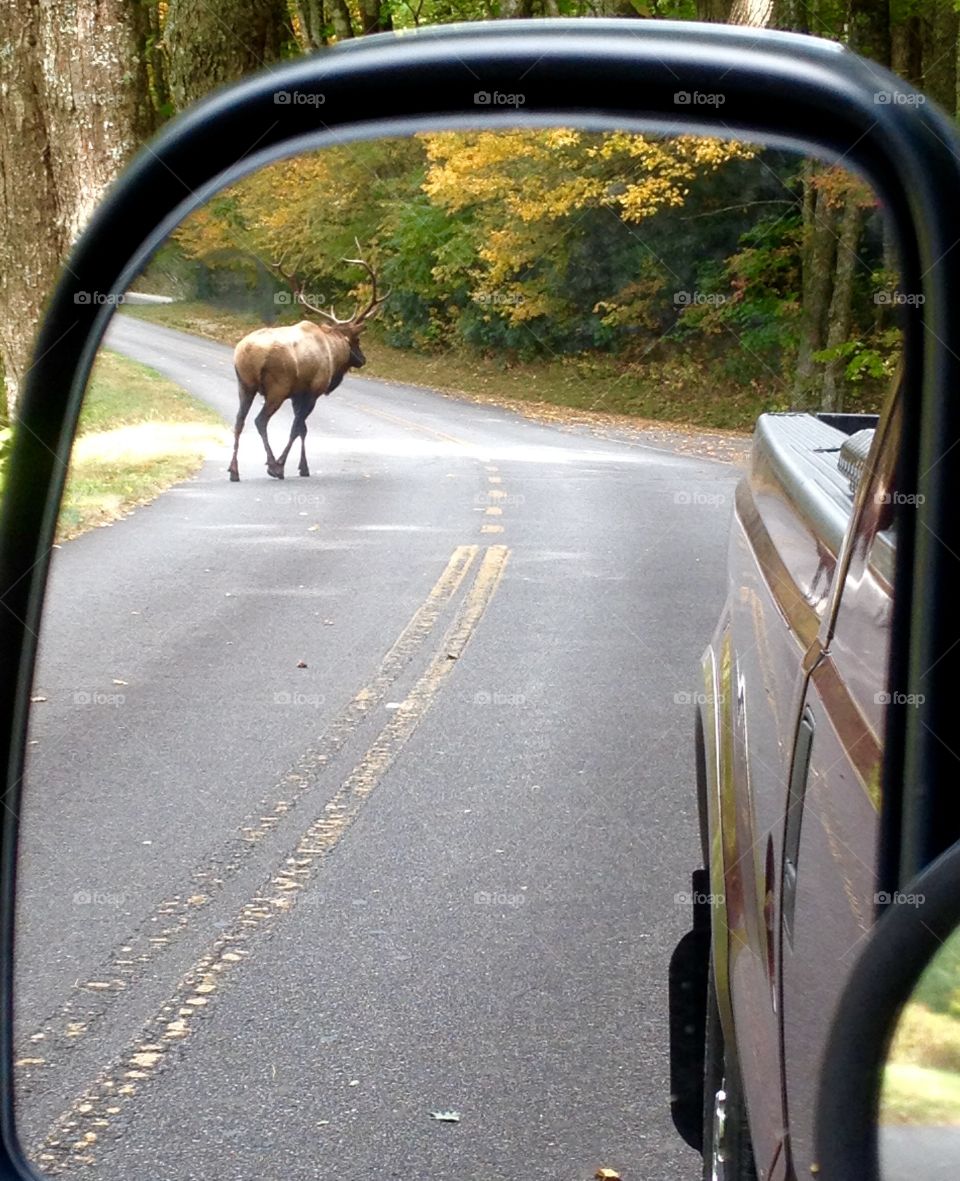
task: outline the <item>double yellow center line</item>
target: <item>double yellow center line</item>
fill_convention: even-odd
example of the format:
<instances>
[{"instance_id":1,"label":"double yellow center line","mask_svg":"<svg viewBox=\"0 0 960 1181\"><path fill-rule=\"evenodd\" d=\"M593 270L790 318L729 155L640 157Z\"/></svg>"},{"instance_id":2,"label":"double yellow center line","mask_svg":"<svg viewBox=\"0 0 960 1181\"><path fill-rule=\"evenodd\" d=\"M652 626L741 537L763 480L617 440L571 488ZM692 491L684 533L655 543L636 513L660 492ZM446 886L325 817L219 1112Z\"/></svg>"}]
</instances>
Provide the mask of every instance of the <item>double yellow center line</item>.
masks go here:
<instances>
[{"instance_id":1,"label":"double yellow center line","mask_svg":"<svg viewBox=\"0 0 960 1181\"><path fill-rule=\"evenodd\" d=\"M56 1121L28 1156L50 1174L96 1163L95 1148L174 1056L170 1052L189 1038L233 971L250 955L252 942L272 930L283 914L289 912L317 876L326 856L336 847L419 725L466 647L498 587L507 564L510 549L501 545L487 547L479 561L480 546L458 546L437 583L397 643L424 625L424 614L433 623L440 605L448 601L475 566L474 578L427 666L325 808L302 833L278 869L180 979L172 995L143 1026L139 1035ZM377 679L349 704L376 696Z\"/></svg>"}]
</instances>

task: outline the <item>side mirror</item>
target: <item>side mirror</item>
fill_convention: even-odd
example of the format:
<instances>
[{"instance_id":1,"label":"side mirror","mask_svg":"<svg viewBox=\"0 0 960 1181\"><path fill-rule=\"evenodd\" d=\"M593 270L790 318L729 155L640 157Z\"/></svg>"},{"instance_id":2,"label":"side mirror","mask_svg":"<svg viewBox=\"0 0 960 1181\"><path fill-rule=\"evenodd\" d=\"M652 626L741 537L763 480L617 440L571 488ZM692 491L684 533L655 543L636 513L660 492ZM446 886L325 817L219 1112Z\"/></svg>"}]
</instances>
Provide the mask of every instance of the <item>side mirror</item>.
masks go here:
<instances>
[{"instance_id":1,"label":"side mirror","mask_svg":"<svg viewBox=\"0 0 960 1181\"><path fill-rule=\"evenodd\" d=\"M875 925L851 975L837 1011L822 1074L817 1114L817 1137L821 1177L828 1180L857 1177L859 1181L946 1181L960 1172L960 847L957 843L902 890L883 898L887 907Z\"/></svg>"},{"instance_id":2,"label":"side mirror","mask_svg":"<svg viewBox=\"0 0 960 1181\"><path fill-rule=\"evenodd\" d=\"M897 880L958 835L955 757L938 736L955 728L955 689L960 673L955 603L960 597L960 463L941 462L960 440L960 352L955 310L960 304L960 203L950 197L960 186L960 153L954 125L931 107L889 97L906 93L898 78L828 42L774 32L658 21L515 22L457 26L400 37L375 37L299 60L216 94L167 128L128 169L85 231L49 305L21 403L0 513L0 759L4 770L0 836L0 1173L28 1177L14 1113L13 946L18 831L33 674L57 514L87 378L115 304L165 237L206 199L258 168L305 150L390 135L483 127L556 127L734 137L811 152L854 169L874 184L892 221L904 289L924 298L904 309L906 407L898 486L917 501L898 533L890 684L901 694L916 691L917 670L927 670L922 708L887 712L883 775L883 880ZM919 907L892 905L875 927L843 1001L823 1078L821 1103L822 1176L868 1181L879 1177L878 1108L882 1073L899 1014L960 918L957 882L960 853L953 850L907 891L925 898ZM526 78L523 110L505 113L477 102L477 86L511 93ZM279 103L280 91L324 98L320 121L316 103ZM723 106L690 103L691 92L723 97ZM912 1148L906 1154L913 1176L920 1168ZM894 847L906 849L907 870L898 862Z\"/></svg>"}]
</instances>

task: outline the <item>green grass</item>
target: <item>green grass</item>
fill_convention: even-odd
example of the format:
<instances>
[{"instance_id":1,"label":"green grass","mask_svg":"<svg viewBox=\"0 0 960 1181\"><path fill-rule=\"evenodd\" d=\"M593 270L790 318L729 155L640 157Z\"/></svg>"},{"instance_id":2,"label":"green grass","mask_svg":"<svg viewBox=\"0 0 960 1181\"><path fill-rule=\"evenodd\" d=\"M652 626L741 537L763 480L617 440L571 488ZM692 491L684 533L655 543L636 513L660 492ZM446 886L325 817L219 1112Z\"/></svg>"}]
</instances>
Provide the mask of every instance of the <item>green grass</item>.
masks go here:
<instances>
[{"instance_id":1,"label":"green grass","mask_svg":"<svg viewBox=\"0 0 960 1181\"><path fill-rule=\"evenodd\" d=\"M916 999L919 994L915 990L912 1001L905 1005L899 1016L889 1055L891 1061L942 1070L952 1071L960 1075L960 1019L947 1012L936 1012Z\"/></svg>"},{"instance_id":2,"label":"green grass","mask_svg":"<svg viewBox=\"0 0 960 1181\"><path fill-rule=\"evenodd\" d=\"M960 1076L952 1072L903 1063L891 1063L885 1068L881 1100L881 1122L885 1124L920 1124L929 1126L960 1125Z\"/></svg>"},{"instance_id":3,"label":"green grass","mask_svg":"<svg viewBox=\"0 0 960 1181\"><path fill-rule=\"evenodd\" d=\"M899 1016L884 1075L881 1103L884 1123L960 1124L960 1020L949 1013L934 1011L914 1000L904 1006Z\"/></svg>"},{"instance_id":4,"label":"green grass","mask_svg":"<svg viewBox=\"0 0 960 1181\"><path fill-rule=\"evenodd\" d=\"M506 365L503 360L472 353L426 354L388 346L372 325L363 339L367 362L362 375L469 397L548 417L552 406L577 414L627 418L635 425L642 421L739 432L752 431L756 416L772 407L770 393L748 383L718 379L716 369L684 354L680 347L663 349L669 359L628 365L598 353L547 361ZM160 305L125 305L124 313L232 345L263 322L257 318L195 302L186 301ZM294 310L285 317L289 323L299 318Z\"/></svg>"},{"instance_id":5,"label":"green grass","mask_svg":"<svg viewBox=\"0 0 960 1181\"><path fill-rule=\"evenodd\" d=\"M128 514L133 508L153 500L167 488L195 473L210 454L224 454L229 446L229 435L219 416L152 369L106 350L100 352L85 396L56 532L60 542Z\"/></svg>"}]
</instances>

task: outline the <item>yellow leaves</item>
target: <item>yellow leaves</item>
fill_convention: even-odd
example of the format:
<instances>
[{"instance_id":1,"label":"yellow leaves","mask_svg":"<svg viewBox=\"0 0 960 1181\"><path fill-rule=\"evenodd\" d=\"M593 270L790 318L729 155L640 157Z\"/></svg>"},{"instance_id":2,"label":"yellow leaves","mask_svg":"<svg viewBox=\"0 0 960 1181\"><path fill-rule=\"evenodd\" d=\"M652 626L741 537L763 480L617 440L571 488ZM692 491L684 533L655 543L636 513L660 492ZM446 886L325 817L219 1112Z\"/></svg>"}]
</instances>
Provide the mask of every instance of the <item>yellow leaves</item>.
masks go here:
<instances>
[{"instance_id":1,"label":"yellow leaves","mask_svg":"<svg viewBox=\"0 0 960 1181\"><path fill-rule=\"evenodd\" d=\"M592 309L594 313L600 315L602 323L608 327L641 326L654 331L658 325L657 297L667 284L668 276L661 267L651 261L637 280L628 284L609 300L599 301Z\"/></svg>"},{"instance_id":2,"label":"yellow leaves","mask_svg":"<svg viewBox=\"0 0 960 1181\"><path fill-rule=\"evenodd\" d=\"M432 273L439 284L465 274L471 279L471 299L485 308L484 319L496 317L517 324L563 311L562 299L551 293L550 268L562 268L571 228L591 211L607 209L623 222L637 224L665 209L682 206L694 182L733 159L752 158L755 150L747 145L689 136L666 139L649 138L627 132L587 133L568 128L429 134L422 137L427 165L423 188L432 203L449 213L469 216L476 263L436 261ZM664 282L659 274L597 308L608 327L640 320L652 287Z\"/></svg>"},{"instance_id":3,"label":"yellow leaves","mask_svg":"<svg viewBox=\"0 0 960 1181\"><path fill-rule=\"evenodd\" d=\"M839 166L811 167L810 184L823 195L830 208L841 209L850 201L854 201L860 209L873 208L877 203L877 196L872 187L856 175Z\"/></svg>"},{"instance_id":4,"label":"yellow leaves","mask_svg":"<svg viewBox=\"0 0 960 1181\"><path fill-rule=\"evenodd\" d=\"M605 206L613 209L627 221L638 222L666 207L682 205L692 182L703 173L716 170L731 159L751 158L755 150L747 145L689 136L661 141L621 131L588 137L577 131L562 128L549 130L441 134L424 136L428 166L423 188L434 202L454 213L471 207L492 212L502 220L504 214L528 224L544 220L558 221L582 210Z\"/></svg>"},{"instance_id":5,"label":"yellow leaves","mask_svg":"<svg viewBox=\"0 0 960 1181\"><path fill-rule=\"evenodd\" d=\"M582 137L580 132L569 128L548 129L542 133L544 143L551 150L555 150L578 146L581 142Z\"/></svg>"}]
</instances>

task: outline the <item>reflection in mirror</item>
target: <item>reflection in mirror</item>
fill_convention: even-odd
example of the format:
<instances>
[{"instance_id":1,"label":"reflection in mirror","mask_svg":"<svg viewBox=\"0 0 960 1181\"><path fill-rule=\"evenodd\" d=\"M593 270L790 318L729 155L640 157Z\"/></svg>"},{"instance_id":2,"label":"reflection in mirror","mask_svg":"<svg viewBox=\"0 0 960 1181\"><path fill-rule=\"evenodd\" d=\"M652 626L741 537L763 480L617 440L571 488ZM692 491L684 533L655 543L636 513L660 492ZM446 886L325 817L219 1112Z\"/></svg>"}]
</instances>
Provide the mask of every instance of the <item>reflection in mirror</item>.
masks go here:
<instances>
[{"instance_id":1,"label":"reflection in mirror","mask_svg":"<svg viewBox=\"0 0 960 1181\"><path fill-rule=\"evenodd\" d=\"M878 1120L882 1181L945 1181L956 1176L960 1158L960 930L944 943L921 977L898 1018L884 1070Z\"/></svg>"},{"instance_id":2,"label":"reflection in mirror","mask_svg":"<svg viewBox=\"0 0 960 1181\"><path fill-rule=\"evenodd\" d=\"M157 251L112 320L88 387L59 526L34 687L18 888L16 1095L20 1141L39 1171L98 1177L588 1178L604 1168L628 1177L689 1175L692 1156L668 1126L665 985L669 950L688 922L690 897L677 894L698 861L692 709L704 699L698 662L726 597L728 532L754 420L765 410L877 412L898 363L900 295L876 200L859 178L783 152L729 143L559 129L433 134L337 147L265 168L208 202ZM829 590L828 541L797 535L782 550L822 599ZM850 519L857 472L824 477L822 520ZM853 433L852 420L813 420L804 462L821 475L838 455L810 441ZM891 589L870 565L850 618L884 619ZM882 717L856 632L848 667L877 734ZM799 888L793 929L798 943L818 927Z\"/></svg>"}]
</instances>

